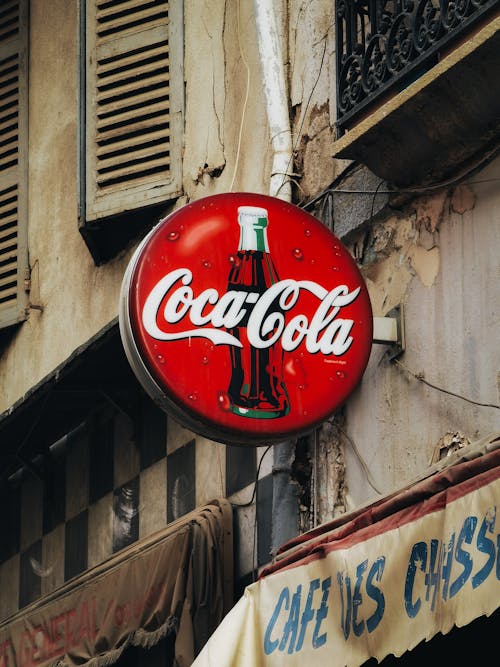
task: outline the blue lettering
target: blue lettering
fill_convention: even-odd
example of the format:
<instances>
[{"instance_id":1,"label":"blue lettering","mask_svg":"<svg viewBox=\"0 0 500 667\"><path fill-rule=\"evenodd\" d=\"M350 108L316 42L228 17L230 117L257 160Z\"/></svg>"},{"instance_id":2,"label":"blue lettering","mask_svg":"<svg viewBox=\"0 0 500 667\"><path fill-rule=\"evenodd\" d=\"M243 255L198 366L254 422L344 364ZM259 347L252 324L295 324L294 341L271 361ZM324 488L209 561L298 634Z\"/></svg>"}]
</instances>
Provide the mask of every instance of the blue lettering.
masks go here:
<instances>
[{"instance_id":1,"label":"blue lettering","mask_svg":"<svg viewBox=\"0 0 500 667\"><path fill-rule=\"evenodd\" d=\"M383 616L385 609L385 598L382 591L372 583L375 579L379 584L381 581L385 565L385 557L379 557L373 564L370 569L367 579L366 590L368 597L376 602L376 607L375 611L366 621L366 625L369 633L373 632L379 624Z\"/></svg>"},{"instance_id":2,"label":"blue lettering","mask_svg":"<svg viewBox=\"0 0 500 667\"><path fill-rule=\"evenodd\" d=\"M281 592L276 606L266 629L264 640L264 650L267 656L275 650L278 645L279 639L271 640L271 633L273 630L281 610L282 605L285 604L285 610L288 610L290 597L289 590L286 586Z\"/></svg>"},{"instance_id":3,"label":"blue lettering","mask_svg":"<svg viewBox=\"0 0 500 667\"><path fill-rule=\"evenodd\" d=\"M470 579L472 591L485 582L491 574L496 564L496 575L500 580L500 534L495 536L496 516L496 507L492 506L485 512L480 526L478 516L469 516L464 519L457 537L455 532L451 532L447 542L434 538L427 542L418 542L414 544L409 559L404 592L405 608L409 617L413 618L418 614L422 604L420 597L416 597L416 578L418 569L425 573L424 582L426 589L425 601L430 602L430 610L435 611L438 594L445 601L457 595Z\"/></svg>"},{"instance_id":4,"label":"blue lettering","mask_svg":"<svg viewBox=\"0 0 500 667\"><path fill-rule=\"evenodd\" d=\"M474 590L476 588L483 583L490 573L495 562L495 544L486 534L486 532L493 533L496 521L496 507L493 507L487 512L479 530L477 541L477 547L480 552L488 555L487 563L472 577L472 586Z\"/></svg>"},{"instance_id":5,"label":"blue lettering","mask_svg":"<svg viewBox=\"0 0 500 667\"><path fill-rule=\"evenodd\" d=\"M351 586L350 577L339 572L337 575L337 581L339 586L341 602L341 625L345 639L347 640L350 634L352 608L351 593ZM344 598L344 578L345 580L345 601Z\"/></svg>"},{"instance_id":6,"label":"blue lettering","mask_svg":"<svg viewBox=\"0 0 500 667\"><path fill-rule=\"evenodd\" d=\"M320 579L315 579L310 582L309 591L305 608L302 614L301 621L301 627L299 637L295 649L296 651L300 651L303 645L306 629L308 624L314 617L314 611L312 605L312 601L314 593L320 586Z\"/></svg>"},{"instance_id":7,"label":"blue lettering","mask_svg":"<svg viewBox=\"0 0 500 667\"><path fill-rule=\"evenodd\" d=\"M288 649L289 654L293 653L295 643L298 629L298 624L300 612L300 603L302 586L298 585L297 589L292 598L289 616L284 627L282 639L279 646L280 651L284 650L288 641L289 636L291 637Z\"/></svg>"},{"instance_id":8,"label":"blue lettering","mask_svg":"<svg viewBox=\"0 0 500 667\"><path fill-rule=\"evenodd\" d=\"M410 618L414 618L417 614L421 606L421 599L417 598L413 603L413 590L417 568L419 566L421 571L424 573L427 561L427 544L424 542L419 542L414 544L410 557L407 571L404 592L405 609Z\"/></svg>"},{"instance_id":9,"label":"blue lettering","mask_svg":"<svg viewBox=\"0 0 500 667\"><path fill-rule=\"evenodd\" d=\"M442 570L442 577L443 581L442 596L443 600L446 600L448 596L449 582L450 584L452 570L453 556L455 541L455 533L452 533L449 541L445 548L444 552Z\"/></svg>"},{"instance_id":10,"label":"blue lettering","mask_svg":"<svg viewBox=\"0 0 500 667\"><path fill-rule=\"evenodd\" d=\"M440 542L436 539L432 539L431 542L429 565L425 578L426 592L426 600L428 601L432 595L431 610L434 610L435 604L440 582L440 564L441 558L437 555L441 551L439 548Z\"/></svg>"},{"instance_id":11,"label":"blue lettering","mask_svg":"<svg viewBox=\"0 0 500 667\"><path fill-rule=\"evenodd\" d=\"M320 582L320 579L310 580L307 599L301 612L302 592L302 584L298 585L294 593L292 595L288 587L282 589L264 634L264 651L267 656L277 650L282 651L287 650L288 654L300 651L303 647L308 627L311 623L315 623L311 639L312 648L317 648L326 643L327 632L320 634L322 623L328 614L328 597L331 584L331 576ZM314 601L316 591L322 590L321 601L317 610ZM285 623L277 623L280 615ZM278 630L279 626L283 627L282 631Z\"/></svg>"},{"instance_id":12,"label":"blue lettering","mask_svg":"<svg viewBox=\"0 0 500 667\"><path fill-rule=\"evenodd\" d=\"M327 636L326 632L320 635L319 634L323 620L327 617L328 611L327 601L331 584L331 577L325 578L322 583L322 589L323 593L320 607L316 614L316 621L312 639L312 644L314 648L318 648L326 643Z\"/></svg>"},{"instance_id":13,"label":"blue lettering","mask_svg":"<svg viewBox=\"0 0 500 667\"><path fill-rule=\"evenodd\" d=\"M363 633L365 625L363 621L358 622L358 614L362 601L362 596L360 591L364 573L367 568L368 561L366 560L359 564L356 570L356 582L354 590L352 603L353 605L353 614L352 625L354 634L359 637Z\"/></svg>"},{"instance_id":14,"label":"blue lettering","mask_svg":"<svg viewBox=\"0 0 500 667\"><path fill-rule=\"evenodd\" d=\"M457 544L455 554L455 560L462 565L463 569L461 573L452 583L450 587L450 598L454 597L464 585L471 574L473 562L469 553L462 549L462 543L471 544L477 524L477 517L468 516L465 520L457 540Z\"/></svg>"},{"instance_id":15,"label":"blue lettering","mask_svg":"<svg viewBox=\"0 0 500 667\"><path fill-rule=\"evenodd\" d=\"M348 640L352 630L354 636L359 637L366 631L371 632L377 627L383 616L385 609L385 596L376 582L380 583L384 569L386 560L385 556L380 556L369 566L369 560L364 560L356 566L356 576L354 588L352 586L350 576L344 572L337 572L337 579L341 604L340 615L340 624L345 639ZM367 597L376 603L375 611L364 621L362 611L366 608L366 603L362 593L365 592ZM372 605L368 602L370 610Z\"/></svg>"}]
</instances>

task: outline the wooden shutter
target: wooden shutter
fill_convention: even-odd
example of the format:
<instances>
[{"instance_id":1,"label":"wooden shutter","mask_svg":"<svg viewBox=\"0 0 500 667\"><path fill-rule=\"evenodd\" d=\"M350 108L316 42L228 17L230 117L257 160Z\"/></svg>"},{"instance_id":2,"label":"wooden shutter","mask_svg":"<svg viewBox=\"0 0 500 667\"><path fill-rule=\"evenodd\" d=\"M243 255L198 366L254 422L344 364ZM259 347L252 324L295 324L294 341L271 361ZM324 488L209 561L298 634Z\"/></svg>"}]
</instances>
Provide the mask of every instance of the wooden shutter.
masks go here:
<instances>
[{"instance_id":1,"label":"wooden shutter","mask_svg":"<svg viewBox=\"0 0 500 667\"><path fill-rule=\"evenodd\" d=\"M86 221L93 221L171 199L181 193L181 173L183 77L182 3L178 0L88 0L86 32L86 183Z\"/></svg>"},{"instance_id":2,"label":"wooden shutter","mask_svg":"<svg viewBox=\"0 0 500 667\"><path fill-rule=\"evenodd\" d=\"M0 329L26 319L28 266L27 251L27 184L28 108L27 45L28 31L27 0L11 0L0 3Z\"/></svg>"}]
</instances>

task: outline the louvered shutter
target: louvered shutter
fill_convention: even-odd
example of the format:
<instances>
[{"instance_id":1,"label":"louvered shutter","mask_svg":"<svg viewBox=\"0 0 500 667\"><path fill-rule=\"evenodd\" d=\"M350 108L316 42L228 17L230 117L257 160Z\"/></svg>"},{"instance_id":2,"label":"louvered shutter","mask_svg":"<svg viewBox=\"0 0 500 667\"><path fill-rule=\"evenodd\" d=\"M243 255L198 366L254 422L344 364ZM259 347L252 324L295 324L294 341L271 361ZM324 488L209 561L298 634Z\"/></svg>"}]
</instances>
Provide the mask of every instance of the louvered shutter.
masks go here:
<instances>
[{"instance_id":1,"label":"louvered shutter","mask_svg":"<svg viewBox=\"0 0 500 667\"><path fill-rule=\"evenodd\" d=\"M179 195L182 181L181 174L183 75L182 3L178 0L88 0L86 31L87 76L86 97L86 221L93 221L165 201Z\"/></svg>"},{"instance_id":2,"label":"louvered shutter","mask_svg":"<svg viewBox=\"0 0 500 667\"><path fill-rule=\"evenodd\" d=\"M10 0L0 4L0 328L6 327L25 319L27 302L26 281L28 277L27 242L27 153L28 139L27 116L28 111L27 96L27 37L28 33L27 0Z\"/></svg>"}]
</instances>

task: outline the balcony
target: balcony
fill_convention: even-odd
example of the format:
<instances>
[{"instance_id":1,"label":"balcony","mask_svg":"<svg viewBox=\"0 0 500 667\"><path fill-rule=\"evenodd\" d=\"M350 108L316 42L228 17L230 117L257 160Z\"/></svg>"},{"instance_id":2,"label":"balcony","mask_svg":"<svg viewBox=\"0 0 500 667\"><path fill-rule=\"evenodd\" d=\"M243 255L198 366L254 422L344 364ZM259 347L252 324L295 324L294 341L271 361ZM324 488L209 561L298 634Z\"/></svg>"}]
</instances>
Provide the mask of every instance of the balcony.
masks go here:
<instances>
[{"instance_id":1,"label":"balcony","mask_svg":"<svg viewBox=\"0 0 500 667\"><path fill-rule=\"evenodd\" d=\"M337 58L337 121L338 137L333 146L333 156L361 162L380 178L399 188L424 187L446 181L471 168L481 159L496 151L500 134L500 0L336 0Z\"/></svg>"}]
</instances>

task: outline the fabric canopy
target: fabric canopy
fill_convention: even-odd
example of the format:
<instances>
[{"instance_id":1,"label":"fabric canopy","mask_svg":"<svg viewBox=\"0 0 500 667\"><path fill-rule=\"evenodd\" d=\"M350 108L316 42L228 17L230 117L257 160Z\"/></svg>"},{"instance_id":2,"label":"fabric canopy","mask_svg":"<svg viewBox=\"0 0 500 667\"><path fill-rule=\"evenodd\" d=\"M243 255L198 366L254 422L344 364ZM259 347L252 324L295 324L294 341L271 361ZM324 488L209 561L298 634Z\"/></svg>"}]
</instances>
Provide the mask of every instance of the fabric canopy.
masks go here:
<instances>
[{"instance_id":1,"label":"fabric canopy","mask_svg":"<svg viewBox=\"0 0 500 667\"><path fill-rule=\"evenodd\" d=\"M0 667L45 667L57 665L102 667L114 663L128 645L149 648L171 633L176 632L175 655L178 666L190 665L196 654L232 604L232 513L230 504L225 500L217 500L183 517L163 530L121 552L101 565L72 580L59 590L24 609L0 626Z\"/></svg>"},{"instance_id":2,"label":"fabric canopy","mask_svg":"<svg viewBox=\"0 0 500 667\"><path fill-rule=\"evenodd\" d=\"M478 617L492 614L500 605L500 532L496 509L500 496L500 437L500 432L461 451L458 455L434 467L428 476L361 509L332 521L290 541L281 548L273 563L261 573L259 580L246 588L244 595L223 621L194 662L194 667L255 667L261 665L328 665L332 667L357 667L373 656L379 661L389 654L397 656L440 633L445 634L455 626L462 627Z\"/></svg>"}]
</instances>

